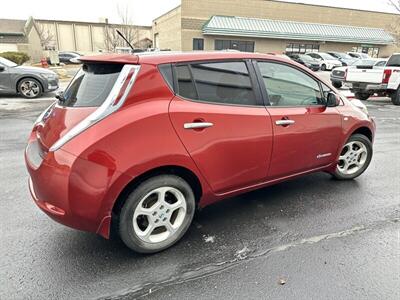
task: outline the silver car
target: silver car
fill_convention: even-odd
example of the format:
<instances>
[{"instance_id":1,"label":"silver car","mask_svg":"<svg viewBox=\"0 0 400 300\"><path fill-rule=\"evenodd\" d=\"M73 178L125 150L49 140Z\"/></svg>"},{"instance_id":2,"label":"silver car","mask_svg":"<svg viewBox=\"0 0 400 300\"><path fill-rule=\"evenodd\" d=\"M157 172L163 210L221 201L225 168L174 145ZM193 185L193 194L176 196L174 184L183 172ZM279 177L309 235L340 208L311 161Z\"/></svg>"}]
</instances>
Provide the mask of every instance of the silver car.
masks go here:
<instances>
[{"instance_id":1,"label":"silver car","mask_svg":"<svg viewBox=\"0 0 400 300\"><path fill-rule=\"evenodd\" d=\"M59 80L57 74L53 71L42 68L25 66L20 66L11 61L0 56L0 94L19 94L26 98L35 98L39 97L44 93L57 90L59 86Z\"/></svg>"}]
</instances>

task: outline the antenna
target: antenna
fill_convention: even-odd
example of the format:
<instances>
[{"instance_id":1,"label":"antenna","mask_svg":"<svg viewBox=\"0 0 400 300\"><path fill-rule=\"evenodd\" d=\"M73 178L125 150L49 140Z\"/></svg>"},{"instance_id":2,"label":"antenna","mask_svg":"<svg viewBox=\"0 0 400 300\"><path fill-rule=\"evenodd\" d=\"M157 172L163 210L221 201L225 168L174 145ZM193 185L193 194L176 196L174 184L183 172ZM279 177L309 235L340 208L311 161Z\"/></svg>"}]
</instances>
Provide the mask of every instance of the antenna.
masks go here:
<instances>
[{"instance_id":1,"label":"antenna","mask_svg":"<svg viewBox=\"0 0 400 300\"><path fill-rule=\"evenodd\" d=\"M124 39L124 40L129 46L133 51L134 49L134 48L130 43L121 32L117 29L116 30L119 36L123 39Z\"/></svg>"}]
</instances>

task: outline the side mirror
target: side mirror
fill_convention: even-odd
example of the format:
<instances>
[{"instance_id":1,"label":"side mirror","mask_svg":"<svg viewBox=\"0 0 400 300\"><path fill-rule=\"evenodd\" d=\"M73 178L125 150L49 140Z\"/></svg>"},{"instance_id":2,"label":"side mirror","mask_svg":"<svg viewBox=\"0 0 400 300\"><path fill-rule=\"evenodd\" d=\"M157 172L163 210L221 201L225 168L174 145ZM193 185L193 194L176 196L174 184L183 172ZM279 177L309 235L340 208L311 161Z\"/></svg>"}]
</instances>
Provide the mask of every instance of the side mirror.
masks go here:
<instances>
[{"instance_id":1,"label":"side mirror","mask_svg":"<svg viewBox=\"0 0 400 300\"><path fill-rule=\"evenodd\" d=\"M63 102L65 101L64 94L64 92L62 91L58 92L57 92L55 96L55 97L58 101L62 103Z\"/></svg>"},{"instance_id":2,"label":"side mirror","mask_svg":"<svg viewBox=\"0 0 400 300\"><path fill-rule=\"evenodd\" d=\"M5 70L5 67L0 65L0 72L1 72Z\"/></svg>"},{"instance_id":3,"label":"side mirror","mask_svg":"<svg viewBox=\"0 0 400 300\"><path fill-rule=\"evenodd\" d=\"M329 92L327 96L327 107L335 107L339 105L340 104L340 100L339 96L338 96L334 93L333 92Z\"/></svg>"}]
</instances>

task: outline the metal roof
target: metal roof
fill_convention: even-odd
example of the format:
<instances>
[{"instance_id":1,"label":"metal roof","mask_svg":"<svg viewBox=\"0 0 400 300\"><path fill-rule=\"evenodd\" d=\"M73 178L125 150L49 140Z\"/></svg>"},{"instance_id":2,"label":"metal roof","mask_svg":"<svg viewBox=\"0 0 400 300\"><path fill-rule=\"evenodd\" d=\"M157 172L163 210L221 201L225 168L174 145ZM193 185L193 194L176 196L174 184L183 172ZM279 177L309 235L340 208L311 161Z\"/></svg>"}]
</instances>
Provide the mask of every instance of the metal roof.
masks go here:
<instances>
[{"instance_id":1,"label":"metal roof","mask_svg":"<svg viewBox=\"0 0 400 300\"><path fill-rule=\"evenodd\" d=\"M212 16L208 22L204 25L202 30L204 35L218 35L247 37L248 36L262 38L289 39L311 41L325 41L349 43L355 43L378 44L386 45L394 42L394 38L382 28L375 28L348 26L332 24L326 24L286 21L266 19L250 18L226 16Z\"/></svg>"}]
</instances>

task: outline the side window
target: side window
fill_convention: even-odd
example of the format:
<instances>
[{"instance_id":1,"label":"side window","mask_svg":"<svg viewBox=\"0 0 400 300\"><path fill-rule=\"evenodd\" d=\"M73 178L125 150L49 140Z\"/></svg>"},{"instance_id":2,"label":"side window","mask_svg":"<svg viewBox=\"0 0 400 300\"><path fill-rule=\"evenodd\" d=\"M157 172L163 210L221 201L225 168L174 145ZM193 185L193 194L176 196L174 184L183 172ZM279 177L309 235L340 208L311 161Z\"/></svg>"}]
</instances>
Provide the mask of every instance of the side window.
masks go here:
<instances>
[{"instance_id":1,"label":"side window","mask_svg":"<svg viewBox=\"0 0 400 300\"><path fill-rule=\"evenodd\" d=\"M245 62L218 62L214 63L191 64L191 68L193 76L198 93L199 100L212 102L242 105L256 105L256 98L252 86L249 73Z\"/></svg>"},{"instance_id":2,"label":"side window","mask_svg":"<svg viewBox=\"0 0 400 300\"><path fill-rule=\"evenodd\" d=\"M173 79L172 66L169 64L162 64L164 65L159 65L159 70L163 77L166 82L171 90L173 90Z\"/></svg>"},{"instance_id":3,"label":"side window","mask_svg":"<svg viewBox=\"0 0 400 300\"><path fill-rule=\"evenodd\" d=\"M190 69L186 66L177 66L177 77L179 88L178 94L184 97L197 100L224 104L249 105L257 105L255 94L251 82L250 76L245 62L215 62L211 63L195 63L190 65ZM191 79L192 75L194 84Z\"/></svg>"},{"instance_id":4,"label":"side window","mask_svg":"<svg viewBox=\"0 0 400 300\"><path fill-rule=\"evenodd\" d=\"M386 65L386 61L379 61L378 64L377 62L375 66L380 67L382 67Z\"/></svg>"},{"instance_id":5,"label":"side window","mask_svg":"<svg viewBox=\"0 0 400 300\"><path fill-rule=\"evenodd\" d=\"M182 96L183 97L191 99L197 99L197 94L191 75L190 70L188 65L181 65L176 67L176 74L178 85L178 94Z\"/></svg>"},{"instance_id":6,"label":"side window","mask_svg":"<svg viewBox=\"0 0 400 300\"><path fill-rule=\"evenodd\" d=\"M318 81L304 73L290 66L282 64L266 62L257 62L267 91L270 103L273 106L300 106L321 105L325 103L324 99L323 99Z\"/></svg>"}]
</instances>

